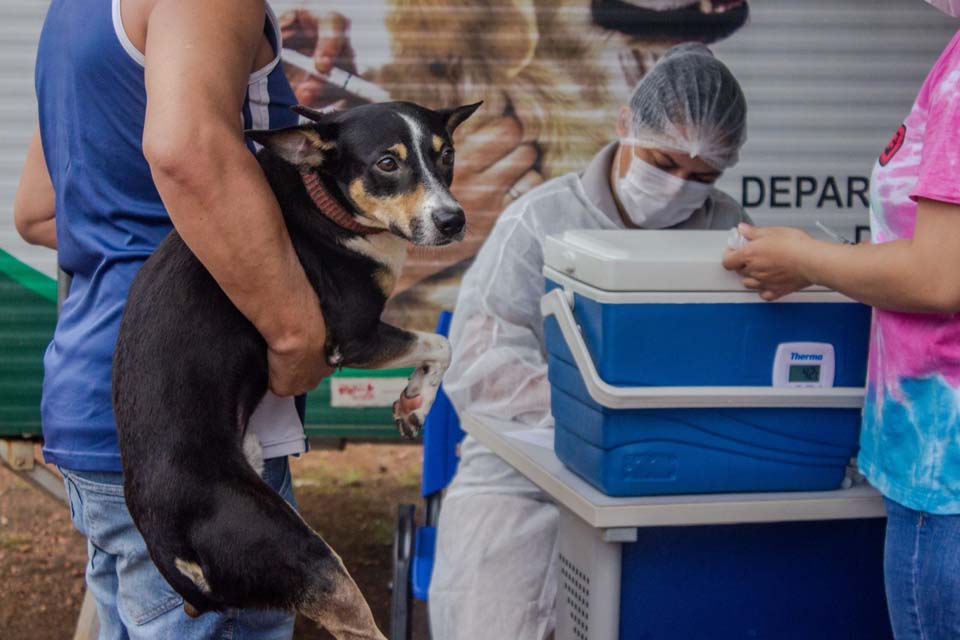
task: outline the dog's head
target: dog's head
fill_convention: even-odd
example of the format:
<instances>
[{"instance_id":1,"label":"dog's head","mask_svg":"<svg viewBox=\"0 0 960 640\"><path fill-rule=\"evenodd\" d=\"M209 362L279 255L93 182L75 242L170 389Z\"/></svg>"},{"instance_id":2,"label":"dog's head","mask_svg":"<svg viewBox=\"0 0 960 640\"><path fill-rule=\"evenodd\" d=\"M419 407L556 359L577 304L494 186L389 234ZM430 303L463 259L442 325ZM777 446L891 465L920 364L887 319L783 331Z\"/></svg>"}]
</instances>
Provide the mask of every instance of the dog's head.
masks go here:
<instances>
[{"instance_id":1,"label":"dog's head","mask_svg":"<svg viewBox=\"0 0 960 640\"><path fill-rule=\"evenodd\" d=\"M449 109L431 110L412 103L392 102L366 105L340 112L320 112L301 106L294 107L295 111L313 121L299 126L269 131L250 131L246 134L277 157L304 172L317 174L329 192L363 225L385 229L418 245L443 245L463 238L465 226L465 212L450 192L454 168L453 131L480 107L480 103Z\"/></svg>"}]
</instances>

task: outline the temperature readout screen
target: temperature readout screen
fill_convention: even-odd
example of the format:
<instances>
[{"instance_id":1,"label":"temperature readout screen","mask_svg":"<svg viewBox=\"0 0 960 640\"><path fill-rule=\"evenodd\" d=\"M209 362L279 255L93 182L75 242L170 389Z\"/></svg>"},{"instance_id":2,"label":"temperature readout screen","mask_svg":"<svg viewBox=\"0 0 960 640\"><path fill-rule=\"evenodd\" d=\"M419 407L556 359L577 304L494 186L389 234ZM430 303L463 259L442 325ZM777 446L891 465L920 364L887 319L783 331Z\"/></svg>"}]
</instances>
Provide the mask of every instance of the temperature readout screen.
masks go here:
<instances>
[{"instance_id":1,"label":"temperature readout screen","mask_svg":"<svg viewBox=\"0 0 960 640\"><path fill-rule=\"evenodd\" d=\"M815 383L820 381L821 375L821 365L790 365L788 380L792 383Z\"/></svg>"}]
</instances>

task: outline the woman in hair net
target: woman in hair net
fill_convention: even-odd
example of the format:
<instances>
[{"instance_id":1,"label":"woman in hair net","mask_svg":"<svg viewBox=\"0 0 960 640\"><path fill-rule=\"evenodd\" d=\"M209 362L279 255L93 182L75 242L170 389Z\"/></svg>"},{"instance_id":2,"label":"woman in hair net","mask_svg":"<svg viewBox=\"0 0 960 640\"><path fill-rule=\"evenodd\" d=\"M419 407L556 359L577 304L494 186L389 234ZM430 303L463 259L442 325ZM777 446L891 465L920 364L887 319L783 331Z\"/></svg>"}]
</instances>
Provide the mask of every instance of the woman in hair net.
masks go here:
<instances>
[{"instance_id":1,"label":"woman in hair net","mask_svg":"<svg viewBox=\"0 0 960 640\"><path fill-rule=\"evenodd\" d=\"M525 194L504 212L463 280L450 334L454 358L444 380L445 388L458 413L484 414L538 428L553 429L539 301L544 290L543 246L546 236L572 229L728 229L747 219L738 203L712 185L735 162L746 137L746 100L734 76L704 45L688 44L672 48L635 89L629 107L622 108L617 128L620 139L601 150L582 174L561 176ZM555 624L558 510L548 497L528 480L468 435L462 445L460 467L443 500L429 602L432 637L444 640L544 640L552 635Z\"/></svg>"}]
</instances>

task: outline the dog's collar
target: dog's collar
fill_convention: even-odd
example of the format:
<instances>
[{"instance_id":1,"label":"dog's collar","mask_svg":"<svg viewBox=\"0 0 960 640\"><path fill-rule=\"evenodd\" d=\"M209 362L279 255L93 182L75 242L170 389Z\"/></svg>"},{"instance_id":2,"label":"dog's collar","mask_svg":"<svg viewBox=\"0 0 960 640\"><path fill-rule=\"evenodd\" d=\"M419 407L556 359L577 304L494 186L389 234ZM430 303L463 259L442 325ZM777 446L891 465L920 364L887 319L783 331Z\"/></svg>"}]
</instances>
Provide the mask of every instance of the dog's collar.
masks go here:
<instances>
[{"instance_id":1,"label":"dog's collar","mask_svg":"<svg viewBox=\"0 0 960 640\"><path fill-rule=\"evenodd\" d=\"M365 236L385 232L385 229L372 227L362 224L353 216L348 213L341 204L332 197L324 187L316 172L301 171L301 177L304 185L312 201L325 216L340 227L357 234Z\"/></svg>"}]
</instances>

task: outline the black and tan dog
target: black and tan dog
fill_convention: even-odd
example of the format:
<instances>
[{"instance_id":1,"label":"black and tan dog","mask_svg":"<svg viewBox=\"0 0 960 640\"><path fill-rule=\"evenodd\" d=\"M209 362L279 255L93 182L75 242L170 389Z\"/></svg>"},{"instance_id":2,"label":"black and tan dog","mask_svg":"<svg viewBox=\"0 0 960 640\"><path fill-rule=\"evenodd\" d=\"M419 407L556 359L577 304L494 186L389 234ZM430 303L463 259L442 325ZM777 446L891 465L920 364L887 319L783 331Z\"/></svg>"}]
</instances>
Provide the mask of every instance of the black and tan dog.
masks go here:
<instances>
[{"instance_id":1,"label":"black and tan dog","mask_svg":"<svg viewBox=\"0 0 960 640\"><path fill-rule=\"evenodd\" d=\"M245 452L244 432L247 421L268 388L267 345L253 326L235 307L174 230L142 268L131 289L120 328L114 364L113 391L128 508L160 572L183 597L190 613L236 607L295 609L326 627L339 640L382 640L365 599L333 550L262 480ZM449 344L438 335L407 332L379 320L406 253L406 244L441 245L463 238L465 213L448 191L453 175L452 133L480 104L435 112L410 103L385 103L328 115L298 107L297 111L314 122L276 131L248 132L249 137L263 146L257 157L279 201L295 250L319 297L328 332L327 352L333 364L360 368L417 367L404 393L424 399L418 410L395 417L404 435L414 435L423 423L450 358Z\"/></svg>"}]
</instances>

